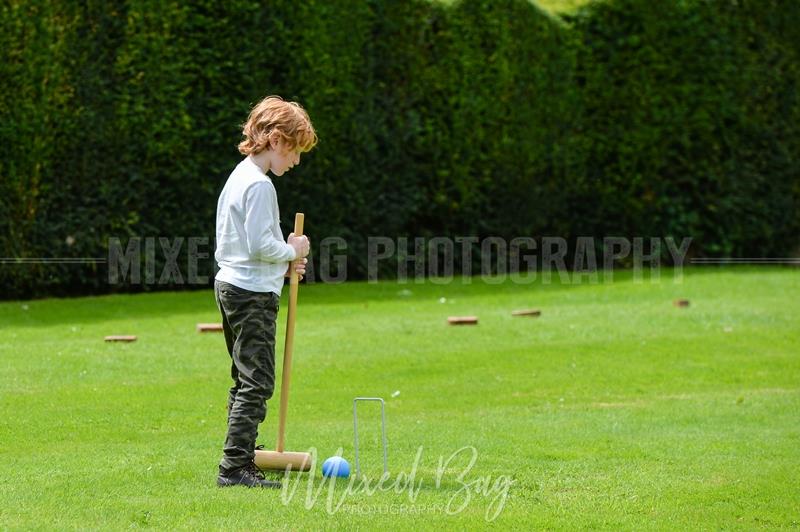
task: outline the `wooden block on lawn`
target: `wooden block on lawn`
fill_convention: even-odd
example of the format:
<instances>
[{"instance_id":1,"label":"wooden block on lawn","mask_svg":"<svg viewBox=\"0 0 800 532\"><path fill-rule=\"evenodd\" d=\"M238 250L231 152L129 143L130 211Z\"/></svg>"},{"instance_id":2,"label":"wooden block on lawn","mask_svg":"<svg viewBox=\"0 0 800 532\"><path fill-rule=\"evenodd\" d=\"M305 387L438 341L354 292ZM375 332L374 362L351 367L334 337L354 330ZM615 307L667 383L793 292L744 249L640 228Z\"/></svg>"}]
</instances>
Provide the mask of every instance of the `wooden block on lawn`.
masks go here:
<instances>
[{"instance_id":1,"label":"wooden block on lawn","mask_svg":"<svg viewBox=\"0 0 800 532\"><path fill-rule=\"evenodd\" d=\"M223 332L223 327L221 323L197 323L197 332Z\"/></svg>"},{"instance_id":2,"label":"wooden block on lawn","mask_svg":"<svg viewBox=\"0 0 800 532\"><path fill-rule=\"evenodd\" d=\"M110 335L104 337L104 341L109 342L133 342L137 340L137 336L133 335Z\"/></svg>"},{"instance_id":3,"label":"wooden block on lawn","mask_svg":"<svg viewBox=\"0 0 800 532\"><path fill-rule=\"evenodd\" d=\"M673 302L673 304L677 307L689 307L690 303L689 300L683 299L678 299Z\"/></svg>"},{"instance_id":4,"label":"wooden block on lawn","mask_svg":"<svg viewBox=\"0 0 800 532\"><path fill-rule=\"evenodd\" d=\"M478 323L478 318L474 316L465 316L461 317L448 317L447 321L451 325L474 325Z\"/></svg>"},{"instance_id":5,"label":"wooden block on lawn","mask_svg":"<svg viewBox=\"0 0 800 532\"><path fill-rule=\"evenodd\" d=\"M512 311L512 316L523 316L538 317L541 315L541 311L537 309L524 309L522 310L518 310Z\"/></svg>"}]
</instances>

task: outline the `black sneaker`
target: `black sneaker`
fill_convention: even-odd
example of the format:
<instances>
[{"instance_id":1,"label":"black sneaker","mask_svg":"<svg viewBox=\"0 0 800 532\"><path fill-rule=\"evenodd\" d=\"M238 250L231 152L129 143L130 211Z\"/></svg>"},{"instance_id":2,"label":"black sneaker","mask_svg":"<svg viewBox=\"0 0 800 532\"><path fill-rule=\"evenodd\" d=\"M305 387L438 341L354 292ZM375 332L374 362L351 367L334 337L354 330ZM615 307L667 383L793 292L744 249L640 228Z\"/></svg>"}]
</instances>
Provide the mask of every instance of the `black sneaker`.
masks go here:
<instances>
[{"instance_id":1,"label":"black sneaker","mask_svg":"<svg viewBox=\"0 0 800 532\"><path fill-rule=\"evenodd\" d=\"M264 479L263 473L252 463L245 466L229 471L224 470L220 467L220 473L217 480L217 485L223 487L239 485L243 485L251 488L256 487L281 489L281 483Z\"/></svg>"},{"instance_id":2,"label":"black sneaker","mask_svg":"<svg viewBox=\"0 0 800 532\"><path fill-rule=\"evenodd\" d=\"M264 480L272 485L271 487L279 487L281 486L280 482L276 481L271 481L267 480L264 472L256 466L254 462L252 462L247 466L246 466L253 475L262 480Z\"/></svg>"}]
</instances>

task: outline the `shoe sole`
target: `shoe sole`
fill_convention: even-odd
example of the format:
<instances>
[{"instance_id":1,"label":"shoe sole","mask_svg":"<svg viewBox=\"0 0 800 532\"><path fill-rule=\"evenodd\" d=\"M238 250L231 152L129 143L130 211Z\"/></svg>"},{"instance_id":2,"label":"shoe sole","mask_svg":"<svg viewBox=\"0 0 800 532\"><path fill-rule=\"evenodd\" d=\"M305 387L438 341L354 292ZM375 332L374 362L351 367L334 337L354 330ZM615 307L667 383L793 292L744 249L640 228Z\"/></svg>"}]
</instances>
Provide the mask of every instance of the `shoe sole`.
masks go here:
<instances>
[{"instance_id":1,"label":"shoe sole","mask_svg":"<svg viewBox=\"0 0 800 532\"><path fill-rule=\"evenodd\" d=\"M239 483L225 480L217 479L217 487L224 487L243 486L249 488L257 488L278 489L282 488L282 484L277 482L272 481L268 481L255 485L250 485L243 483Z\"/></svg>"}]
</instances>

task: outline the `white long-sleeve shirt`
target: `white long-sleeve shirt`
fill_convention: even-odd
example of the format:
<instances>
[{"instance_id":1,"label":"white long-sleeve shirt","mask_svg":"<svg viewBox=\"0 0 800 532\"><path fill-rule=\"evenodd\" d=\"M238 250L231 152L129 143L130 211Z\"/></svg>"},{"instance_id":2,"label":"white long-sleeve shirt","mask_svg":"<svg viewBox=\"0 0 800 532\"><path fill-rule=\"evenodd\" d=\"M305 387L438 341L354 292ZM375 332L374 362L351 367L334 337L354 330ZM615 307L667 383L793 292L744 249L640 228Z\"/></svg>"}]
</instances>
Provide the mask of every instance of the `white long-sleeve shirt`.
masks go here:
<instances>
[{"instance_id":1,"label":"white long-sleeve shirt","mask_svg":"<svg viewBox=\"0 0 800 532\"><path fill-rule=\"evenodd\" d=\"M284 241L280 228L277 196L273 183L250 158L245 158L236 167L230 175L219 197L216 216L216 245L215 258L219 267L216 279L250 291L261 292L272 292L280 295L288 262L297 258L294 249Z\"/></svg>"}]
</instances>

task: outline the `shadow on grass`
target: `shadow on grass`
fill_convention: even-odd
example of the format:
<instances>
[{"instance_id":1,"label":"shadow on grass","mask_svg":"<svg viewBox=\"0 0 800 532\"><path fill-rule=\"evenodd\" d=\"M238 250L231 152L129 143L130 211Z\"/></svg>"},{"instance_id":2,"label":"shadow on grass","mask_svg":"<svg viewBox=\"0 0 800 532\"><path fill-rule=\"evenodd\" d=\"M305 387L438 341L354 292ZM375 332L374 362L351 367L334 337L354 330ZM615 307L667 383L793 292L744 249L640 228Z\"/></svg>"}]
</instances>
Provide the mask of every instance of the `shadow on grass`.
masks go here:
<instances>
[{"instance_id":1,"label":"shadow on grass","mask_svg":"<svg viewBox=\"0 0 800 532\"><path fill-rule=\"evenodd\" d=\"M635 282L632 270L615 270L611 280L606 281L602 271L597 272L598 282L594 282L585 274L579 277L570 272L567 279L561 279L555 271L547 281L540 272L535 279L516 281L510 278L455 277L447 282L441 279L429 279L421 283L414 282L382 281L375 283L356 281L339 284L310 283L301 285L299 306L344 305L380 302L425 302L441 298L466 299L529 293L533 298L565 291L579 291L591 288L629 285ZM209 321L218 321L219 317L212 290L120 294L74 298L0 302L0 329L12 327L46 327L64 324L76 325L118 320L149 320L179 315L196 316L201 315ZM744 275L783 274L790 275L798 273L797 267L703 266L685 268L682 274L686 277L726 274ZM665 269L658 279L650 279L648 269L643 272L642 284L661 285L673 283L673 269ZM284 313L289 290L284 290L281 308Z\"/></svg>"},{"instance_id":2,"label":"shadow on grass","mask_svg":"<svg viewBox=\"0 0 800 532\"><path fill-rule=\"evenodd\" d=\"M63 324L75 325L117 320L132 320L203 314L208 316L208 320L218 321L219 317L212 290L120 294L71 298L0 302L0 327L46 327ZM553 291L573 288L578 285L561 284L556 276L551 284L545 284L540 279L528 284L516 284L509 280L487 281L479 277L465 279L455 278L446 284L433 280L427 280L423 283L387 281L375 283L356 281L339 284L314 283L301 285L299 300L299 306L342 305L372 302L411 302L443 297L457 298L482 297L520 291ZM283 290L281 308L284 313L287 304L288 290Z\"/></svg>"},{"instance_id":3,"label":"shadow on grass","mask_svg":"<svg viewBox=\"0 0 800 532\"><path fill-rule=\"evenodd\" d=\"M0 330L12 327L48 327L62 325L80 325L121 320L148 320L181 315L195 315L202 313L208 316L209 321L215 321L219 318L213 294L210 290L193 292L167 292L132 294L123 294L74 298L6 302L0 303Z\"/></svg>"}]
</instances>

